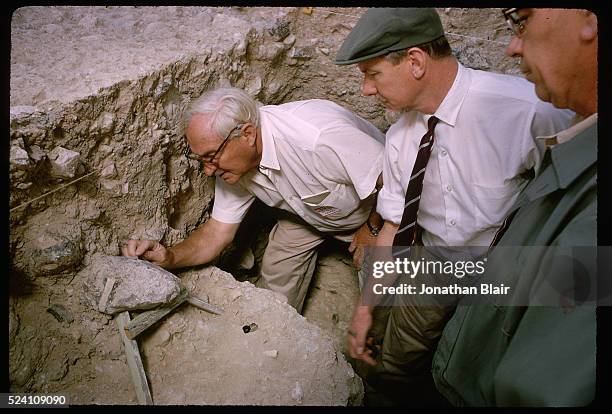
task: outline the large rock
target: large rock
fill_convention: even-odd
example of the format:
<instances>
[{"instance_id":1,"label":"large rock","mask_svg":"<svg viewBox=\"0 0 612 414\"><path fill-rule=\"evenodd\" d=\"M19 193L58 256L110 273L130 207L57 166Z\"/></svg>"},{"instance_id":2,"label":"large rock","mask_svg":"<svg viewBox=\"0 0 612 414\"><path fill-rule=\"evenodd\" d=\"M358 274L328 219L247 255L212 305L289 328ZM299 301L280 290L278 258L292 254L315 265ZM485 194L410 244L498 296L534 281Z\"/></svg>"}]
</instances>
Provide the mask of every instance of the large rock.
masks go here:
<instances>
[{"instance_id":1,"label":"large rock","mask_svg":"<svg viewBox=\"0 0 612 414\"><path fill-rule=\"evenodd\" d=\"M52 216L48 211L34 217L29 223L28 229L24 233L24 243L22 249L22 259L19 266L28 274L33 277L54 275L77 266L83 258L82 235L81 229L77 222L62 216Z\"/></svg>"},{"instance_id":2,"label":"large rock","mask_svg":"<svg viewBox=\"0 0 612 414\"><path fill-rule=\"evenodd\" d=\"M83 285L82 302L106 314L114 314L127 310L144 310L153 308L171 301L181 292L181 286L177 277L161 268L146 261L120 256L96 255L88 266L81 271L78 276L84 280ZM99 308L100 302L108 278L114 278L115 282L102 309Z\"/></svg>"},{"instance_id":3,"label":"large rock","mask_svg":"<svg viewBox=\"0 0 612 414\"><path fill-rule=\"evenodd\" d=\"M195 296L208 299L210 303L224 308L223 315L214 315L190 306L183 306L173 312L158 325L143 334L140 349L147 361L147 371L155 404L232 405L306 405L310 406L359 405L363 397L362 382L326 333L296 312L279 293L257 288L248 282L237 282L232 275L213 267L195 270L181 274L181 282Z\"/></svg>"}]
</instances>

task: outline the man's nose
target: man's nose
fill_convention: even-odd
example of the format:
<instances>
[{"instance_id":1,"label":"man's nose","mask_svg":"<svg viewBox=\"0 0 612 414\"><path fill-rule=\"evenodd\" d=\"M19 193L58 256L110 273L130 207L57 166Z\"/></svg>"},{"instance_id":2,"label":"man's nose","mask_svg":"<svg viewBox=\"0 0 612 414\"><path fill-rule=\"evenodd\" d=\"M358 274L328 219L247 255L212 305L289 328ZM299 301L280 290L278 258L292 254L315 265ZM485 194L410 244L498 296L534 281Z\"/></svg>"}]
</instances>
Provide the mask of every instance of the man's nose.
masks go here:
<instances>
[{"instance_id":1,"label":"man's nose","mask_svg":"<svg viewBox=\"0 0 612 414\"><path fill-rule=\"evenodd\" d=\"M362 94L365 96L370 96L375 95L377 94L377 90L373 82L370 81L364 78L363 82L362 83Z\"/></svg>"},{"instance_id":2,"label":"man's nose","mask_svg":"<svg viewBox=\"0 0 612 414\"><path fill-rule=\"evenodd\" d=\"M518 57L522 56L522 39L516 36L513 36L509 44L506 49L506 55L510 57Z\"/></svg>"}]
</instances>

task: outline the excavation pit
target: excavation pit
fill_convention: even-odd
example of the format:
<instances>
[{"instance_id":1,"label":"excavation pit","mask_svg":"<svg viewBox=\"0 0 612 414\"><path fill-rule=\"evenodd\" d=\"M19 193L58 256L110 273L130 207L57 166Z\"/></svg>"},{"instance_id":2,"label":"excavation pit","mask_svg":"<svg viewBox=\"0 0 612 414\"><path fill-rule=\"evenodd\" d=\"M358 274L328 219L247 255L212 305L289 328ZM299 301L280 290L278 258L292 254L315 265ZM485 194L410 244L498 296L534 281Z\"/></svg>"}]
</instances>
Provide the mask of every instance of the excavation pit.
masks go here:
<instances>
[{"instance_id":1,"label":"excavation pit","mask_svg":"<svg viewBox=\"0 0 612 414\"><path fill-rule=\"evenodd\" d=\"M332 63L337 50L364 8L302 8L194 7L25 7L14 11L11 24L10 157L10 233L9 366L10 392L66 394L71 404L137 404L137 399L122 343L112 316L101 313L81 302L81 271L97 254L120 255L119 245L131 238L160 240L167 245L176 244L209 218L214 194L214 182L203 174L198 163L183 156L181 116L188 103L208 89L220 86L238 86L266 105L319 97L332 100L364 117L384 131L388 127L382 107L360 93L361 75L354 67L338 67ZM316 405L360 405L364 391L360 381L344 357L344 337L358 293L357 282L346 244L330 241L323 248L302 317L272 292L257 289L250 283L256 275L269 230L274 221L269 209L258 204L243 225L236 241L215 264L235 276L210 265L176 272L191 290L226 310L222 317L183 305L137 338L154 404ZM464 65L515 74L515 65L503 58L503 47L462 36L502 41L510 35L494 10L438 9L447 28L450 21L458 37L448 37ZM258 328L245 335L242 327L255 322Z\"/></svg>"}]
</instances>

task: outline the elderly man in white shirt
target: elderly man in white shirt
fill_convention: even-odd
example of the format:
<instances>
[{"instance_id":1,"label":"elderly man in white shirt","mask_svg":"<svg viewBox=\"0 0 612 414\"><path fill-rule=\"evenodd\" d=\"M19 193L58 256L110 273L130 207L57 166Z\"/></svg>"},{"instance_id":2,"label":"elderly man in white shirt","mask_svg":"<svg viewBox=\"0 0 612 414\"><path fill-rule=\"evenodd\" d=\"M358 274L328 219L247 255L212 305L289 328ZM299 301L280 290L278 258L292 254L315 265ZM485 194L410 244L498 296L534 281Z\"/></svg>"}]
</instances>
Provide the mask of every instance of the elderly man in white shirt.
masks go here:
<instances>
[{"instance_id":1,"label":"elderly man in white shirt","mask_svg":"<svg viewBox=\"0 0 612 414\"><path fill-rule=\"evenodd\" d=\"M221 88L207 93L191 104L186 117L186 135L191 151L190 158L201 160L208 176L216 175L214 204L211 218L182 242L168 249L154 240L131 240L121 249L125 256L140 256L167 269L203 264L215 259L233 239L240 223L256 197L268 205L283 211L271 232L262 264L260 286L282 293L291 305L301 312L317 258L317 247L328 235L350 243L357 229L363 234L366 220L374 212L377 184L380 188L384 136L375 126L331 101L314 99L277 105L260 106L242 90L234 88Z\"/></svg>"},{"instance_id":2,"label":"elderly man in white shirt","mask_svg":"<svg viewBox=\"0 0 612 414\"><path fill-rule=\"evenodd\" d=\"M521 78L469 69L461 65L453 55L435 9L390 9L376 8L366 12L346 39L336 58L336 64L356 64L364 76L362 91L364 95L375 96L400 119L387 131L383 177L384 186L379 193L377 210L385 221L376 244L382 246L420 244L425 246L419 253L430 251L432 246L451 247L488 246L531 175L538 170L544 148L534 137L565 129L571 121L572 112L559 110L537 98L532 84ZM381 362L375 371L374 382L384 377L411 383L430 384L429 388L421 386L422 394L435 393L429 372L429 361L443 327L453 310L452 306L423 306L415 296L396 296L395 306L390 309L381 355L376 362L365 342L372 324L373 303L359 303L355 310L348 335L349 354L372 365ZM408 222L404 221L416 201L418 215ZM423 180L415 186L417 195L405 197L414 180ZM398 242L398 236L408 229L411 233L410 241ZM424 162L418 162L417 156L425 146L428 152ZM389 383L379 383L378 389L389 389ZM365 293L371 290L370 284L363 288Z\"/></svg>"}]
</instances>

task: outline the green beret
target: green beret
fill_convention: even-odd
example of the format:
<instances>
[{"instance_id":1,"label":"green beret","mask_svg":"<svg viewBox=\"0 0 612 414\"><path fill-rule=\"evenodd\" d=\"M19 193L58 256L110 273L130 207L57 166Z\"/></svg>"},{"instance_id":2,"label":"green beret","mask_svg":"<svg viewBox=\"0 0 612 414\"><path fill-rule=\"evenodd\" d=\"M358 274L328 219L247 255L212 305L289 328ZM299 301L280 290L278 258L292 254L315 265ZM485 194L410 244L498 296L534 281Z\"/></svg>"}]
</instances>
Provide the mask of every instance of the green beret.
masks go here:
<instances>
[{"instance_id":1,"label":"green beret","mask_svg":"<svg viewBox=\"0 0 612 414\"><path fill-rule=\"evenodd\" d=\"M336 56L335 64L340 65L353 64L389 53L432 41L444 36L444 31L438 14L434 8L371 8L365 12L345 40Z\"/></svg>"}]
</instances>

